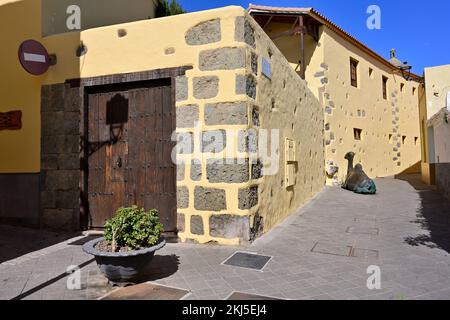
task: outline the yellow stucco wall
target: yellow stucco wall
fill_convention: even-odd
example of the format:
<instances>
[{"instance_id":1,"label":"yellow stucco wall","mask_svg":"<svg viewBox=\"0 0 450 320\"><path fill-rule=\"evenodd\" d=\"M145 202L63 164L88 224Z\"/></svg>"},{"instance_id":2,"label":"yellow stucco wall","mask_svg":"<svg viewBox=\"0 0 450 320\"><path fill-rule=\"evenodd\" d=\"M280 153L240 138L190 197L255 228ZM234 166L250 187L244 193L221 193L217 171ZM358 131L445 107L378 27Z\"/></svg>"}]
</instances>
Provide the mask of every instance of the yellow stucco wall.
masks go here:
<instances>
[{"instance_id":1,"label":"yellow stucco wall","mask_svg":"<svg viewBox=\"0 0 450 320\"><path fill-rule=\"evenodd\" d=\"M4 151L0 165L0 173L27 173L40 171L40 97L41 85L48 84L61 83L68 79L132 72L189 65L197 65L200 48L194 49L185 43L185 31L200 21L205 21L221 15L223 20L221 28L234 28L234 17L245 12L239 7L199 12L186 15L162 18L92 29L81 32L73 32L41 38L41 5L39 0L24 0L15 2L3 1L0 10L0 22L15 32L6 33L0 56L1 69L4 76L0 79L0 93L2 97L0 112L15 110L23 110L23 128L19 131L0 131L0 146ZM42 42L49 52L58 56L58 64L51 67L47 73L38 77L29 75L21 66L17 57L19 45L26 39L34 39ZM236 45L233 32L223 32L221 45L226 46ZM88 47L88 54L80 58L76 57L75 52L81 41ZM223 81L231 81L232 72L223 71ZM117 31L124 28L128 33L126 37L119 38ZM227 99L227 93L223 89L216 99ZM164 50L171 47L175 48L175 54L166 55ZM216 48L217 44L201 46L201 50ZM199 73L198 66L189 72L192 77Z\"/></svg>"},{"instance_id":2,"label":"yellow stucco wall","mask_svg":"<svg viewBox=\"0 0 450 320\"><path fill-rule=\"evenodd\" d=\"M246 101L246 96L236 96L235 89L237 72L245 73L245 69L203 71L199 69L199 55L201 51L225 47L245 47L244 43L235 41L235 18L245 14L245 10L236 6L222 9L199 12L183 15L130 23L87 30L80 33L80 39L88 49L88 53L79 60L74 55L73 34L59 35L46 38L45 43L52 52L57 52L60 61L67 61L71 63L57 65L50 72L46 80L46 84L63 82L66 78L83 77L91 77L103 75L124 73L183 66L193 66L186 74L188 81L188 99L176 103L178 108L194 104L199 106L199 121L204 123L204 108L207 103ZM235 150L212 154L202 153L197 142L193 154L185 155L178 155L178 160L186 163L185 177L177 182L178 188L188 188L189 194L188 207L177 210L184 218L184 230L178 234L182 241L193 240L202 243L213 241L223 244L239 244L240 238L230 239L209 237L209 219L211 215L229 214L249 216L249 210L239 210L237 201L239 190L248 186L249 182L232 184L222 183L210 183L207 179L205 162L202 163L202 177L200 181L190 180L190 159L200 159L223 158L225 154L229 158L244 158L249 157L244 153L239 153ZM222 189L226 191L227 209L220 211L199 211L194 208L194 192L196 186ZM186 44L185 34L191 28L200 23L220 18L221 40L210 44L194 46ZM213 75L219 78L219 90L216 97L209 99L196 99L193 93L193 78ZM193 215L200 216L203 222L204 235L192 234L189 221ZM247 129L249 125L233 126L209 126L202 124L197 130L232 129ZM229 135L227 144L237 144L237 136ZM127 35L122 38L118 36L118 29L126 30ZM73 74L72 65L79 65L79 75ZM194 132L195 128L177 129L177 132ZM170 48L173 53L165 53Z\"/></svg>"},{"instance_id":3,"label":"yellow stucco wall","mask_svg":"<svg viewBox=\"0 0 450 320\"><path fill-rule=\"evenodd\" d=\"M265 218L264 231L267 231L321 189L324 183L323 170L323 118L317 99L300 80L279 51L273 46L273 80L269 83L261 77L261 58L268 55L269 40L243 8L229 7L158 19L147 20L48 36L42 39L40 27L40 1L21 1L0 7L0 18L23 31L11 35L7 40L8 48L0 53L2 68L7 76L1 78L0 92L4 98L1 111L16 109L24 110L23 129L19 131L0 131L0 142L3 150L8 150L0 164L0 172L40 172L40 109L42 85L63 83L68 79L83 78L184 66L193 66L186 74L188 93L186 98L177 102L177 108L198 104L200 127L196 130L227 130L227 145L238 146L238 136L234 133L250 129L250 124L234 125L208 125L204 123L205 105L226 102L245 102L248 106L248 119L252 118L252 106L257 104L261 112L261 121L268 128L282 129L279 144L283 162L284 139L288 137L295 140L298 145L299 164L295 176L297 181L296 186L288 190L278 188L285 178L284 164L280 163L280 170L273 176L256 181L251 179L241 183L212 183L207 176L206 159L225 158L249 159L248 151L242 152L233 148L217 153L203 153L196 142L193 155L178 155L178 160L184 159L186 163L184 173L178 180L177 186L188 190L187 206L179 208L178 212L182 218L183 231L178 234L182 241L192 240L202 243L213 241L232 245L239 244L242 239L238 237L232 238L214 237L210 235L209 220L212 215L230 215L248 218L250 228L256 213ZM43 76L35 77L27 74L21 67L17 59L17 48L22 41L29 38L35 39L42 42L50 53L56 55L58 63ZM200 68L200 53L211 49L242 48L245 53L243 67L206 70ZM224 190L226 195L226 209L220 211L196 209L194 204L195 190L197 186ZM188 30L199 24L219 19L221 39L200 45L188 44L185 37ZM251 61L252 52L258 55L257 101L253 101L246 92L237 93L238 76L244 76L252 72ZM194 78L213 76L218 78L218 93L211 98L199 98L194 96ZM245 18L254 26L257 43L256 50L247 44L243 33L241 39L237 36L238 18ZM240 192L256 185L260 186L259 198L261 205L243 209L240 203ZM200 181L193 181L190 176L190 159L200 159L202 175ZM193 234L190 220L193 215L202 219L203 234ZM20 29L19 24L11 20L24 12L31 12L27 23ZM88 52L79 59L75 54L77 47L82 43L87 47ZM276 97L279 110L271 113L271 97ZM196 128L178 128L177 133L194 132ZM126 36L119 36L118 30L125 30ZM284 79L288 85L283 89ZM301 111L310 108L307 114ZM249 173L253 169L250 162Z\"/></svg>"},{"instance_id":4,"label":"yellow stucco wall","mask_svg":"<svg viewBox=\"0 0 450 320\"><path fill-rule=\"evenodd\" d=\"M45 38L41 38L42 12L41 0L20 0L16 1L2 0L0 4L0 25L10 32L4 32L2 48L0 52L0 69L3 75L0 81L0 94L2 98L0 105L0 112L22 110L22 129L17 131L10 131L6 130L0 131L0 149L3 150L0 165L0 173L36 173L40 171L40 96L42 84L59 83L71 78L78 78L84 74L99 75L98 70L89 71L83 64L83 60L75 57L75 51L81 40L80 32L72 32L61 35L52 36ZM50 54L56 54L58 58L58 64L50 69L47 73L41 76L33 76L27 73L21 66L18 59L18 49L21 43L29 38L39 41L45 45ZM132 60L120 69L125 70L136 61ZM117 29L113 27L111 34L117 34Z\"/></svg>"},{"instance_id":5,"label":"yellow stucco wall","mask_svg":"<svg viewBox=\"0 0 450 320\"><path fill-rule=\"evenodd\" d=\"M426 99L427 107L427 114L429 120L446 105L446 97L448 92L450 92L450 64L447 65L425 68Z\"/></svg>"},{"instance_id":6,"label":"yellow stucco wall","mask_svg":"<svg viewBox=\"0 0 450 320\"><path fill-rule=\"evenodd\" d=\"M326 138L326 160L332 160L339 165L340 171L336 180L341 183L345 178L347 162L344 157L347 152L352 151L356 153L356 162L362 163L365 171L372 178L396 175L417 164L421 160L419 120L419 100L418 83L414 81L406 81L401 75L395 74L387 67L364 53L358 48L346 41L329 29L325 29L324 46L325 62L329 69L325 71L328 82L325 84L324 93L329 97L324 99L324 108L331 107L331 114L325 108L325 124L330 123L330 128ZM358 88L350 86L350 57L359 61L358 68ZM388 77L387 92L387 100L382 97L382 76ZM353 128L362 129L362 139L358 142L354 137ZM369 77L369 67L373 70Z\"/></svg>"},{"instance_id":7,"label":"yellow stucco wall","mask_svg":"<svg viewBox=\"0 0 450 320\"><path fill-rule=\"evenodd\" d=\"M4 130L0 132L0 148L1 152L0 173L30 173L39 172L40 134L40 88L45 76L36 77L28 74L21 66L18 59L18 49L23 40L34 39L40 40L40 1L35 0L31 1L0 1L0 26L4 29L0 54L0 68L2 76L0 80L0 112L22 110L22 129L15 131Z\"/></svg>"},{"instance_id":8,"label":"yellow stucco wall","mask_svg":"<svg viewBox=\"0 0 450 320\"><path fill-rule=\"evenodd\" d=\"M305 37L305 49L306 71L306 78L308 81L308 88L314 93L319 100L320 98L319 88L322 87L321 78L315 76L316 72L320 69L320 65L325 61L324 56L324 50L323 46L316 46L314 40L311 36L307 35ZM284 55L294 69L300 76L300 70L299 61L301 60L300 53L300 36L293 36L291 37L280 37L273 40L275 44ZM291 26L284 23L273 22L263 30L271 37L275 36L287 30ZM319 43L323 43L323 33L321 29L319 36Z\"/></svg>"},{"instance_id":9,"label":"yellow stucco wall","mask_svg":"<svg viewBox=\"0 0 450 320\"><path fill-rule=\"evenodd\" d=\"M308 34L305 39L306 73L305 78L309 87L323 104L325 120L326 163L339 166L339 172L331 179L327 179L328 184L339 184L345 180L347 163L344 157L347 152L352 151L356 153L355 161L362 163L367 174L372 178L390 176L401 173L421 161L420 146L418 82L407 81L380 62L376 60L323 25L319 33L319 40L317 44ZM274 42L288 59L294 68L300 59L300 43L299 36L277 38ZM358 60L358 88L350 86L350 58ZM264 29L271 36L290 29L291 25L280 23L271 23ZM384 100L382 96L382 76L388 77L388 99ZM353 128L363 129L362 141L355 141ZM403 91L400 91L400 84L404 84ZM406 138L405 143L401 142L404 135ZM369 67L373 70L369 77ZM411 93L415 87L415 94Z\"/></svg>"}]
</instances>

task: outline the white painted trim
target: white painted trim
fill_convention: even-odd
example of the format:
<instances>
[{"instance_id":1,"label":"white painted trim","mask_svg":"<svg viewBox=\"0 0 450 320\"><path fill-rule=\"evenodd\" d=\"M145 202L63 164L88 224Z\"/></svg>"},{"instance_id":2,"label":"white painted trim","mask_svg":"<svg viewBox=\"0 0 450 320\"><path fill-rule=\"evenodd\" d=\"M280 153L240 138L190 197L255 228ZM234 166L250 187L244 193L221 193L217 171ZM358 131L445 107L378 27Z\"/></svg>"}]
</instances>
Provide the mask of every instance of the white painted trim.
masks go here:
<instances>
[{"instance_id":1,"label":"white painted trim","mask_svg":"<svg viewBox=\"0 0 450 320\"><path fill-rule=\"evenodd\" d=\"M24 52L24 60L30 62L46 63L46 56L44 55L28 53Z\"/></svg>"}]
</instances>

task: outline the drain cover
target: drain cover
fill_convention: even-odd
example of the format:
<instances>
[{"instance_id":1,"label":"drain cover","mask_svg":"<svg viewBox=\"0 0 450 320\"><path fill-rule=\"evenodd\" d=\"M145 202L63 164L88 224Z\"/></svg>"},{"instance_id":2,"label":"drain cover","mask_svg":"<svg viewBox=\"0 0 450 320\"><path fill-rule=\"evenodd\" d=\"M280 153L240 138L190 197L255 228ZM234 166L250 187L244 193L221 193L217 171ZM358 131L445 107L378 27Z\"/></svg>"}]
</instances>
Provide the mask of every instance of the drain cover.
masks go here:
<instances>
[{"instance_id":1,"label":"drain cover","mask_svg":"<svg viewBox=\"0 0 450 320\"><path fill-rule=\"evenodd\" d=\"M379 235L379 229L377 228L356 227L353 227L351 226L347 228L346 233L355 234L374 235Z\"/></svg>"},{"instance_id":2,"label":"drain cover","mask_svg":"<svg viewBox=\"0 0 450 320\"><path fill-rule=\"evenodd\" d=\"M234 292L225 300L251 300L249 301L256 300L282 300L282 299L271 297L263 296L252 294L245 293L239 292Z\"/></svg>"},{"instance_id":3,"label":"drain cover","mask_svg":"<svg viewBox=\"0 0 450 320\"><path fill-rule=\"evenodd\" d=\"M236 252L223 263L225 265L238 267L256 270L262 270L273 257L244 252Z\"/></svg>"},{"instance_id":4,"label":"drain cover","mask_svg":"<svg viewBox=\"0 0 450 320\"><path fill-rule=\"evenodd\" d=\"M329 243L327 243L317 242L312 249L311 252L325 254L339 256L350 256L351 251L352 247L350 246L340 245Z\"/></svg>"},{"instance_id":5,"label":"drain cover","mask_svg":"<svg viewBox=\"0 0 450 320\"><path fill-rule=\"evenodd\" d=\"M179 300L186 296L190 291L180 289L163 286L149 283L144 283L138 285L121 288L112 292L100 299L103 300Z\"/></svg>"}]
</instances>

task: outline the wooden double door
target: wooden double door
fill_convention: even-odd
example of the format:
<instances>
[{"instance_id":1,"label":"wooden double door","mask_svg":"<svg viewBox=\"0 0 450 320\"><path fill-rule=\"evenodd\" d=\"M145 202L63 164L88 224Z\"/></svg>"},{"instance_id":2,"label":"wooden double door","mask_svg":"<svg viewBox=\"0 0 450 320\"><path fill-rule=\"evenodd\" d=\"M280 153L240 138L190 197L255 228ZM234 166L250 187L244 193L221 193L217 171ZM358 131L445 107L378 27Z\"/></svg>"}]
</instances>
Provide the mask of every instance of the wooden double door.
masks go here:
<instances>
[{"instance_id":1,"label":"wooden double door","mask_svg":"<svg viewBox=\"0 0 450 320\"><path fill-rule=\"evenodd\" d=\"M176 127L175 104L170 79L153 82L148 82L132 85L108 86L97 88L88 92L87 122L88 134L88 170L87 179L89 224L91 228L102 228L106 220L114 215L119 207L136 205L147 209L157 209L166 232L176 231L176 166L170 157L175 143L171 141L171 136Z\"/></svg>"}]
</instances>

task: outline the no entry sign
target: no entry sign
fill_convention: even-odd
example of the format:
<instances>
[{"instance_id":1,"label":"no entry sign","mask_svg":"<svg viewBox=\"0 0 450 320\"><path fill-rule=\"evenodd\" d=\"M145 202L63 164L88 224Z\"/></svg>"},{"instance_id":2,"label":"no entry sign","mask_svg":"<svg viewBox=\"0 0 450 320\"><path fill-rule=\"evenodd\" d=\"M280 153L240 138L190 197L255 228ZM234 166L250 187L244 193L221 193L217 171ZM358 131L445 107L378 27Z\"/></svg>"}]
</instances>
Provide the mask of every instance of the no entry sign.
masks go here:
<instances>
[{"instance_id":1,"label":"no entry sign","mask_svg":"<svg viewBox=\"0 0 450 320\"><path fill-rule=\"evenodd\" d=\"M45 73L48 69L50 65L48 52L42 44L34 40L26 40L20 45L19 50L19 59L22 66L26 71L33 75L41 75Z\"/></svg>"}]
</instances>

